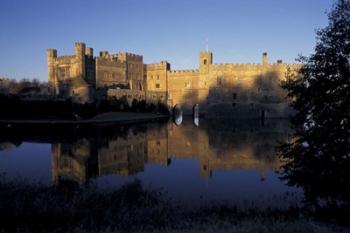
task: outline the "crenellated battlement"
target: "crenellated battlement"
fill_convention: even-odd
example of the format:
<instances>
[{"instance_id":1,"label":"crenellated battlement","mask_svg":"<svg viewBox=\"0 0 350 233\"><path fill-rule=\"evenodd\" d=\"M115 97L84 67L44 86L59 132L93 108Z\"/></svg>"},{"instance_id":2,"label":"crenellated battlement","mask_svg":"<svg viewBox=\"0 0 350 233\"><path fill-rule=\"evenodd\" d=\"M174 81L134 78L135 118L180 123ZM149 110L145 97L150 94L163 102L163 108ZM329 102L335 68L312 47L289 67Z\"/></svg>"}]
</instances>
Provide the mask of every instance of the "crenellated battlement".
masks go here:
<instances>
[{"instance_id":1,"label":"crenellated battlement","mask_svg":"<svg viewBox=\"0 0 350 233\"><path fill-rule=\"evenodd\" d=\"M302 64L292 63L288 64L284 63L284 65L288 66L286 67L295 68L299 68L300 69L303 65Z\"/></svg>"},{"instance_id":2,"label":"crenellated battlement","mask_svg":"<svg viewBox=\"0 0 350 233\"><path fill-rule=\"evenodd\" d=\"M170 63L169 63L166 61L160 61L159 63L145 64L145 69L148 70L170 70Z\"/></svg>"},{"instance_id":3,"label":"crenellated battlement","mask_svg":"<svg viewBox=\"0 0 350 233\"><path fill-rule=\"evenodd\" d=\"M47 54L48 58L57 58L57 50L55 49L47 49Z\"/></svg>"},{"instance_id":4,"label":"crenellated battlement","mask_svg":"<svg viewBox=\"0 0 350 233\"><path fill-rule=\"evenodd\" d=\"M199 73L199 69L193 69L189 70L170 70L169 73L172 74L192 74L194 75Z\"/></svg>"},{"instance_id":5,"label":"crenellated battlement","mask_svg":"<svg viewBox=\"0 0 350 233\"><path fill-rule=\"evenodd\" d=\"M71 59L77 57L74 55L60 55L62 56L58 56L57 59L57 60L64 59Z\"/></svg>"},{"instance_id":6,"label":"crenellated battlement","mask_svg":"<svg viewBox=\"0 0 350 233\"><path fill-rule=\"evenodd\" d=\"M123 61L119 61L117 58L110 56L106 57L97 57L95 58L96 62L96 66L102 66L100 65L106 66L110 66L125 67L126 65L127 64Z\"/></svg>"},{"instance_id":7,"label":"crenellated battlement","mask_svg":"<svg viewBox=\"0 0 350 233\"><path fill-rule=\"evenodd\" d=\"M216 63L212 65L211 66L212 69L239 69L246 70L244 69L250 70L263 69L278 68L282 66L289 66L298 68L301 66L298 64L290 64L279 62L275 63L265 64L255 63Z\"/></svg>"},{"instance_id":8,"label":"crenellated battlement","mask_svg":"<svg viewBox=\"0 0 350 233\"><path fill-rule=\"evenodd\" d=\"M118 58L119 59L123 61L136 61L141 62L143 61L143 57L144 56L131 53L125 52L121 52L116 54Z\"/></svg>"},{"instance_id":9,"label":"crenellated battlement","mask_svg":"<svg viewBox=\"0 0 350 233\"><path fill-rule=\"evenodd\" d=\"M69 64L74 62L76 57L75 55L62 55L64 56L60 56L56 58L55 57L55 61L59 64L57 65L64 64Z\"/></svg>"},{"instance_id":10,"label":"crenellated battlement","mask_svg":"<svg viewBox=\"0 0 350 233\"><path fill-rule=\"evenodd\" d=\"M96 57L96 58L108 60L118 60L118 58L117 54L111 54L107 51L100 51L99 56L100 57ZM121 60L120 62L122 62Z\"/></svg>"}]
</instances>

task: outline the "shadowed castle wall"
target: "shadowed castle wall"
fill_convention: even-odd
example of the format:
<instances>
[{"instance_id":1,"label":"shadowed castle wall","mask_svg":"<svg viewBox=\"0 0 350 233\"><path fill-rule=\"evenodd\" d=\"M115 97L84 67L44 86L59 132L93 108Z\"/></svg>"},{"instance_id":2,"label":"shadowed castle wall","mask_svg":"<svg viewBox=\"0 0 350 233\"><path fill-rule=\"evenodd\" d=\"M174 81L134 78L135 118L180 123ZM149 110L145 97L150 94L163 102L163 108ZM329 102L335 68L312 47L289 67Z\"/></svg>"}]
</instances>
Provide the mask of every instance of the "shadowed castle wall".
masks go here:
<instances>
[{"instance_id":1,"label":"shadowed castle wall","mask_svg":"<svg viewBox=\"0 0 350 233\"><path fill-rule=\"evenodd\" d=\"M112 98L119 99L125 98L127 101L129 106L132 106L132 103L134 99L138 101L146 100L145 91L136 90L124 89L108 89L107 94L107 98L110 99L114 99Z\"/></svg>"},{"instance_id":2,"label":"shadowed castle wall","mask_svg":"<svg viewBox=\"0 0 350 233\"><path fill-rule=\"evenodd\" d=\"M130 83L130 88L136 90L144 90L145 88L145 82L143 74L143 58L142 56L129 53L119 53L117 54L118 60L119 60L126 63L126 78Z\"/></svg>"},{"instance_id":3,"label":"shadowed castle wall","mask_svg":"<svg viewBox=\"0 0 350 233\"><path fill-rule=\"evenodd\" d=\"M262 64L213 64L213 57L211 52L201 52L199 59L199 70L181 71L169 71L168 76L168 100L172 107L179 105L185 114L191 113L192 109L195 104L199 104L199 111L210 117L251 118L259 118L263 114L267 117L286 117L292 113L285 98L286 94L284 90L280 87L280 81L284 79L288 66L296 70L300 69L300 65L290 65L280 62L269 64L267 60L267 53L263 54Z\"/></svg>"}]
</instances>

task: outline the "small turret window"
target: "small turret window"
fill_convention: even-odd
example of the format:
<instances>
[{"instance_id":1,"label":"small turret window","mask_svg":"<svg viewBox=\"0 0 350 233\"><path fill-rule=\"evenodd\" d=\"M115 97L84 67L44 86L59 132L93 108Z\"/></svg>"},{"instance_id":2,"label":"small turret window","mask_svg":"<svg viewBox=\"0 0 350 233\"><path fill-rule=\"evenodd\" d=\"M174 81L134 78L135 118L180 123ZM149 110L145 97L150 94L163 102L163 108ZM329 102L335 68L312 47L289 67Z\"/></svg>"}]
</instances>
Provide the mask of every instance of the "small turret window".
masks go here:
<instances>
[{"instance_id":1,"label":"small turret window","mask_svg":"<svg viewBox=\"0 0 350 233\"><path fill-rule=\"evenodd\" d=\"M208 64L207 63L207 59L204 59L203 62L204 65Z\"/></svg>"}]
</instances>

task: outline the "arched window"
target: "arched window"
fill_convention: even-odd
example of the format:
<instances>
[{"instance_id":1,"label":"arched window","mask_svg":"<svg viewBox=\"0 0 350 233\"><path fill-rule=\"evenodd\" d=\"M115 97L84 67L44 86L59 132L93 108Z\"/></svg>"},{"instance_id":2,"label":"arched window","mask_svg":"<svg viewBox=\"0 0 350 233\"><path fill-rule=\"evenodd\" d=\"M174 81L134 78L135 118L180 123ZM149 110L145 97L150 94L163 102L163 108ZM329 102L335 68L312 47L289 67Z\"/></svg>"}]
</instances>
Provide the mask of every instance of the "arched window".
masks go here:
<instances>
[{"instance_id":1,"label":"arched window","mask_svg":"<svg viewBox=\"0 0 350 233\"><path fill-rule=\"evenodd\" d=\"M207 59L204 59L203 62L204 65L208 64L207 63Z\"/></svg>"}]
</instances>

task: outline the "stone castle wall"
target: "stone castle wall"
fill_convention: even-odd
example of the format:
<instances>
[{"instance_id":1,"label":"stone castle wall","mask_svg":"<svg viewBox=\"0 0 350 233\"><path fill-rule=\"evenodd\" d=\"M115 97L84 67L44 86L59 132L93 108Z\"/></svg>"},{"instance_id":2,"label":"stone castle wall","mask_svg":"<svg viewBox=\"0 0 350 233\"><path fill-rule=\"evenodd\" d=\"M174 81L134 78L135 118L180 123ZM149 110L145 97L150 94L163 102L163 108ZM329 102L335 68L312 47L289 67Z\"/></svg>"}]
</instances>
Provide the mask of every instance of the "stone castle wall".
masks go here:
<instances>
[{"instance_id":1,"label":"stone castle wall","mask_svg":"<svg viewBox=\"0 0 350 233\"><path fill-rule=\"evenodd\" d=\"M138 101L141 101L146 99L146 96L144 91L137 90L121 89L109 89L107 92L107 98L109 99L113 99L113 98L118 100L119 99L126 98L127 101L129 106L132 106L132 103L134 99Z\"/></svg>"},{"instance_id":2,"label":"stone castle wall","mask_svg":"<svg viewBox=\"0 0 350 233\"><path fill-rule=\"evenodd\" d=\"M49 49L47 53L48 59L48 75L49 83L54 93L59 96L67 98L69 97L73 98L76 102L91 102L93 97L93 92L95 84L94 59L91 54L85 54L86 50L85 44L81 43L75 43L75 55L67 56L57 56L57 50L53 49ZM89 47L87 51L90 51Z\"/></svg>"},{"instance_id":3,"label":"stone castle wall","mask_svg":"<svg viewBox=\"0 0 350 233\"><path fill-rule=\"evenodd\" d=\"M286 64L279 60L275 63L269 63L267 53L262 53L262 64L214 64L213 55L210 51L200 52L198 70L171 70L170 64L165 61L152 64L143 64L143 56L127 53L110 54L106 51L101 51L98 57L93 57L93 50L82 43L76 43L74 56L57 56L57 51L53 49L48 49L48 60L49 82L56 94L66 96L76 96L78 100L89 101L93 100L93 91L100 88L106 88L108 98L112 97L119 98L124 97L140 100L145 100L150 103L156 103L160 102L167 105L170 110L176 106L181 108L184 114L191 113L194 106L199 106L199 111L207 116L220 117L255 118L263 116L268 117L286 117L292 113L285 98L286 93L280 88L279 83L285 77L288 67L296 72L301 66L297 64Z\"/></svg>"},{"instance_id":4,"label":"stone castle wall","mask_svg":"<svg viewBox=\"0 0 350 233\"><path fill-rule=\"evenodd\" d=\"M107 87L115 85L116 83L125 85L129 85L129 81L126 78L126 63L118 60L112 57L101 56L96 58L96 86L97 88L102 87Z\"/></svg>"}]
</instances>

